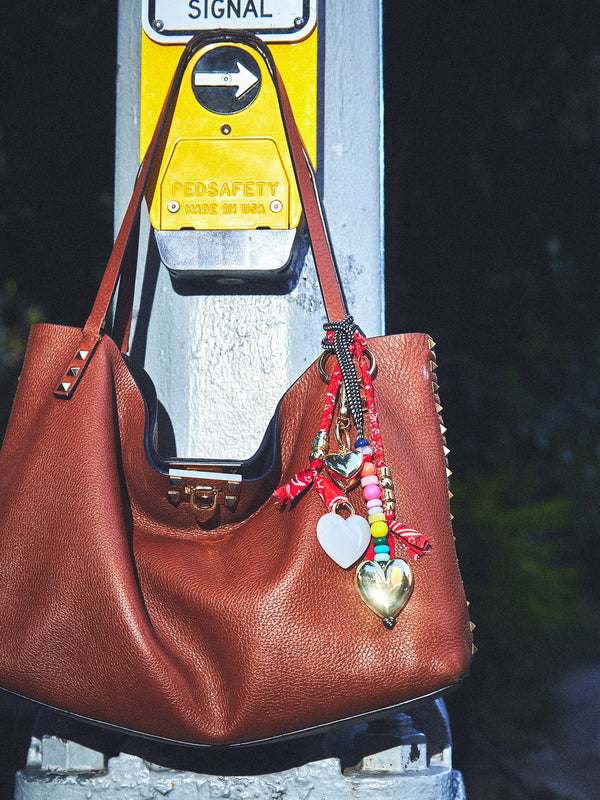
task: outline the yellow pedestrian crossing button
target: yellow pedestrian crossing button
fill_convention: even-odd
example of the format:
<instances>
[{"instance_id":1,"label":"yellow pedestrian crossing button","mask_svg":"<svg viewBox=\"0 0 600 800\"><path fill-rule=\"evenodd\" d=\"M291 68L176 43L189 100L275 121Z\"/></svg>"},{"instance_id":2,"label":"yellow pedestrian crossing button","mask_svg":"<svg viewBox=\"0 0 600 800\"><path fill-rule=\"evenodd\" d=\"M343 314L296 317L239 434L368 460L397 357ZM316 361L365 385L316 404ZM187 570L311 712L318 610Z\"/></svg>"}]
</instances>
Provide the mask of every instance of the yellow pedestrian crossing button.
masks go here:
<instances>
[{"instance_id":1,"label":"yellow pedestrian crossing button","mask_svg":"<svg viewBox=\"0 0 600 800\"><path fill-rule=\"evenodd\" d=\"M200 49L188 64L168 129L161 163L155 171L148 195L150 218L161 259L175 279L195 282L190 291L228 287L244 287L239 291L289 291L298 280L303 248L302 209L272 76L258 51L235 35L245 18L268 44L284 83L309 156L316 166L317 138L317 33L315 0L281 0L209 2L189 2L181 0L142 0L141 128L140 145L143 154L157 120L168 86L186 39L213 26L217 16L226 34Z\"/></svg>"}]
</instances>

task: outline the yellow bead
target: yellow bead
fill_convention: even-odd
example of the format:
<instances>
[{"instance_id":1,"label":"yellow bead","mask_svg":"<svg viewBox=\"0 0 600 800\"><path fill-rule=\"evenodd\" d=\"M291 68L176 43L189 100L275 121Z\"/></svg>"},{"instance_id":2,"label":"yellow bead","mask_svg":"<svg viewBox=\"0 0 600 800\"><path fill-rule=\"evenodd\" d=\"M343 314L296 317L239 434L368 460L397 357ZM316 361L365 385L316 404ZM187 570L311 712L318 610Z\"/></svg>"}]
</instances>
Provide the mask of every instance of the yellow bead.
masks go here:
<instances>
[{"instance_id":1,"label":"yellow bead","mask_svg":"<svg viewBox=\"0 0 600 800\"><path fill-rule=\"evenodd\" d=\"M378 538L387 536L389 529L387 523L382 521L375 521L371 526L371 533L374 538Z\"/></svg>"}]
</instances>

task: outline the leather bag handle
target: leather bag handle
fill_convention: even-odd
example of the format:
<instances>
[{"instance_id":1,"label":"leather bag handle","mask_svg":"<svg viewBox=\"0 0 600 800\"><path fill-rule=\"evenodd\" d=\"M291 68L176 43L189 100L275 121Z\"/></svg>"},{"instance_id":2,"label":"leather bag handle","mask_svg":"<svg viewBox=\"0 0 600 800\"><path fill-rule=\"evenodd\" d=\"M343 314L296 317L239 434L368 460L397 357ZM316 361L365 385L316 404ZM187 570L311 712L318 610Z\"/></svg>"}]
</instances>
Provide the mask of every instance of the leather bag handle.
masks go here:
<instances>
[{"instance_id":1,"label":"leather bag handle","mask_svg":"<svg viewBox=\"0 0 600 800\"><path fill-rule=\"evenodd\" d=\"M100 339L119 278L121 278L115 318L114 333L126 349L133 299L140 210L152 168L163 148L165 136L187 66L198 50L211 44L231 43L249 45L262 56L275 86L289 149L308 230L319 282L328 320L332 322L344 320L348 313L346 303L318 191L315 174L298 129L287 93L269 49L261 40L250 34L221 31L201 34L188 42L180 58L167 93L151 140L140 165L131 196L90 314L83 329L83 339L54 394L58 397L68 398L72 395Z\"/></svg>"}]
</instances>

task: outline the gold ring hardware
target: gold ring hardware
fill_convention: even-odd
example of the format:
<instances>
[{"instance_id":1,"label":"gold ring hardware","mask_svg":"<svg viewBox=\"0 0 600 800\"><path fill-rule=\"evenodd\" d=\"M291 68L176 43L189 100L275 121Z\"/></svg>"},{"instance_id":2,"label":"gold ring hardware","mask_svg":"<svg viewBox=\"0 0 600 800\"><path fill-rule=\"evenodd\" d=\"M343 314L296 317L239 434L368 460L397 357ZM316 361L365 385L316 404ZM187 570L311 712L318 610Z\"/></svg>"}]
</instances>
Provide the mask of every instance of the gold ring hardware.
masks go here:
<instances>
[{"instance_id":1,"label":"gold ring hardware","mask_svg":"<svg viewBox=\"0 0 600 800\"><path fill-rule=\"evenodd\" d=\"M346 419L341 418L337 420L334 431L336 441L340 449L341 454L349 453L352 450L350 434L350 421Z\"/></svg>"},{"instance_id":2,"label":"gold ring hardware","mask_svg":"<svg viewBox=\"0 0 600 800\"><path fill-rule=\"evenodd\" d=\"M318 370L321 378L325 383L329 383L331 376L326 372L325 365L328 357L336 354L332 351L323 351L319 357L317 364ZM376 359L372 352L367 347L364 352L370 361L369 374L373 377L377 369Z\"/></svg>"},{"instance_id":3,"label":"gold ring hardware","mask_svg":"<svg viewBox=\"0 0 600 800\"><path fill-rule=\"evenodd\" d=\"M189 505L194 516L198 522L205 522L211 518L215 513L217 509L217 501L220 490L213 487L201 486L189 486L184 489L185 494L189 496Z\"/></svg>"},{"instance_id":4,"label":"gold ring hardware","mask_svg":"<svg viewBox=\"0 0 600 800\"><path fill-rule=\"evenodd\" d=\"M330 507L330 511L334 513L339 513L339 509L343 507L348 511L350 516L354 516L355 512L354 508L349 500L341 498L342 499L337 499L332 503Z\"/></svg>"}]
</instances>

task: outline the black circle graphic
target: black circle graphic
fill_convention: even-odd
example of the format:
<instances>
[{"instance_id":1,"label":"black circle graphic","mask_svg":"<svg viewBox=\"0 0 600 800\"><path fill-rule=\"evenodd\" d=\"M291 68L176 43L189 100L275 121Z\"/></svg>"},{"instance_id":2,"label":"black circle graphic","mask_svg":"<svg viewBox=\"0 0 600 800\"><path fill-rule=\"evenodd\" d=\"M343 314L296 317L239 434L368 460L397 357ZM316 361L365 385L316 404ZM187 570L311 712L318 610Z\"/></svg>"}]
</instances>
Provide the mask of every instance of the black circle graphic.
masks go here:
<instances>
[{"instance_id":1,"label":"black circle graphic","mask_svg":"<svg viewBox=\"0 0 600 800\"><path fill-rule=\"evenodd\" d=\"M205 109L218 114L232 114L244 110L256 99L261 87L261 73L259 65L249 53L238 47L224 45L207 52L197 61L192 74L192 86L196 99Z\"/></svg>"}]
</instances>

